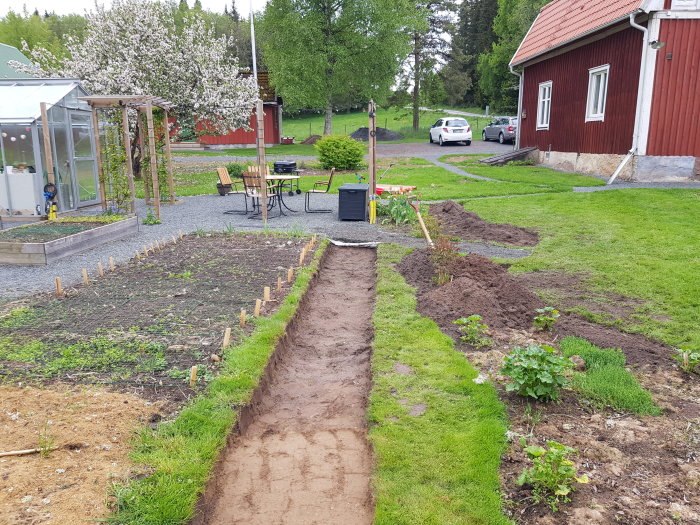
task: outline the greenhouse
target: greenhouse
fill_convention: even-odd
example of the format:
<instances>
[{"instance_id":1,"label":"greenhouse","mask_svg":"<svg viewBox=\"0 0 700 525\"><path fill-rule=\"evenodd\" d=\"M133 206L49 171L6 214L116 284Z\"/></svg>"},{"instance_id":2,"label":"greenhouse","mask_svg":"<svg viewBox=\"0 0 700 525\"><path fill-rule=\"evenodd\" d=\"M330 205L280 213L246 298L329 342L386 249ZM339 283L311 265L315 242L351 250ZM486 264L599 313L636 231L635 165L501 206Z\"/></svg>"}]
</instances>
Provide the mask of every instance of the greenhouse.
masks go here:
<instances>
[{"instance_id":1,"label":"greenhouse","mask_svg":"<svg viewBox=\"0 0 700 525\"><path fill-rule=\"evenodd\" d=\"M86 102L78 99L87 95L77 79L0 79L0 216L42 216L46 214L45 186L50 183L49 192L55 188L58 211L63 212L101 203L91 108Z\"/></svg>"}]
</instances>

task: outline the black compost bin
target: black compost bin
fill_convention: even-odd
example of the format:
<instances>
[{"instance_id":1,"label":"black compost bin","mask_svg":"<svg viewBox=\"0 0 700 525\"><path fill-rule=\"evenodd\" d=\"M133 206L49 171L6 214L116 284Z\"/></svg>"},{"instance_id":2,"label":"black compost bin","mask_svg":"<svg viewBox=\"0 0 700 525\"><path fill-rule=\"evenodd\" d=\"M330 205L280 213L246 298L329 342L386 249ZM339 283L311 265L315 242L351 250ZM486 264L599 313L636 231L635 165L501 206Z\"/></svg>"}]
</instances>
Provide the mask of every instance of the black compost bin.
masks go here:
<instances>
[{"instance_id":1,"label":"black compost bin","mask_svg":"<svg viewBox=\"0 0 700 525\"><path fill-rule=\"evenodd\" d=\"M348 220L367 221L367 204L369 188L369 184L355 183L347 183L339 186L339 220Z\"/></svg>"}]
</instances>

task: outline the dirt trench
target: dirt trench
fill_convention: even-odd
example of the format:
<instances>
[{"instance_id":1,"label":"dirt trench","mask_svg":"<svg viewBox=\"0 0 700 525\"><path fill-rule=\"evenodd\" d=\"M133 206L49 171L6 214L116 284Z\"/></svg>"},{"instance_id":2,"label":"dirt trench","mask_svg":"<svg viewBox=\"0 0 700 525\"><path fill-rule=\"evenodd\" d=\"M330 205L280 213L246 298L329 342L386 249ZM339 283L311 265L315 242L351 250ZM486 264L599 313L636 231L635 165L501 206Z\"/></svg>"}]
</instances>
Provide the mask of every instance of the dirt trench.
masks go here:
<instances>
[{"instance_id":1,"label":"dirt trench","mask_svg":"<svg viewBox=\"0 0 700 525\"><path fill-rule=\"evenodd\" d=\"M242 411L237 431L233 433L198 506L193 525L252 524L270 525L317 524L369 524L373 521L374 506L370 485L372 463L371 448L367 439L366 405L371 383L370 360L372 333L371 321L376 277L375 250L331 247L285 336L276 350L250 406Z\"/></svg>"}]
</instances>

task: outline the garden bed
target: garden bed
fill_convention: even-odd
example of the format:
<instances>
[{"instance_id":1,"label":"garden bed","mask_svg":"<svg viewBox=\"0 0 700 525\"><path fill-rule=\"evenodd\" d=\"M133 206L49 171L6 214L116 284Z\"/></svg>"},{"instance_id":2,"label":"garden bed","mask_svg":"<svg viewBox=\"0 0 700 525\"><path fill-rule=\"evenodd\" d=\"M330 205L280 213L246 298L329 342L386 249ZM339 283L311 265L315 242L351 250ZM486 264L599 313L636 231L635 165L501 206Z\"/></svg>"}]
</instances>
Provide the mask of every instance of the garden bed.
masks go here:
<instances>
[{"instance_id":1,"label":"garden bed","mask_svg":"<svg viewBox=\"0 0 700 525\"><path fill-rule=\"evenodd\" d=\"M0 232L0 264L37 265L46 265L61 258L84 251L104 243L123 238L138 232L138 221L136 217L123 218L101 217L90 218L76 217L27 225Z\"/></svg>"}]
</instances>

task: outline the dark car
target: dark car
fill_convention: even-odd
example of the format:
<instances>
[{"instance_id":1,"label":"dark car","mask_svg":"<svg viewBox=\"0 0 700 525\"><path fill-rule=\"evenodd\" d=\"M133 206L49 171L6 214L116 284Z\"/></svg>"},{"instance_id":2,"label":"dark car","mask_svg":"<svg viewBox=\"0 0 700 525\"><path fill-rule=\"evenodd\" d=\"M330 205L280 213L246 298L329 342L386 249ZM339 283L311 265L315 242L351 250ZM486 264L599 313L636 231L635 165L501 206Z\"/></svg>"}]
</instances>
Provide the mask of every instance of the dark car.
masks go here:
<instances>
[{"instance_id":1,"label":"dark car","mask_svg":"<svg viewBox=\"0 0 700 525\"><path fill-rule=\"evenodd\" d=\"M517 127L517 117L496 117L482 130L482 138L484 141L495 140L502 144L508 141L512 142L515 140Z\"/></svg>"}]
</instances>

